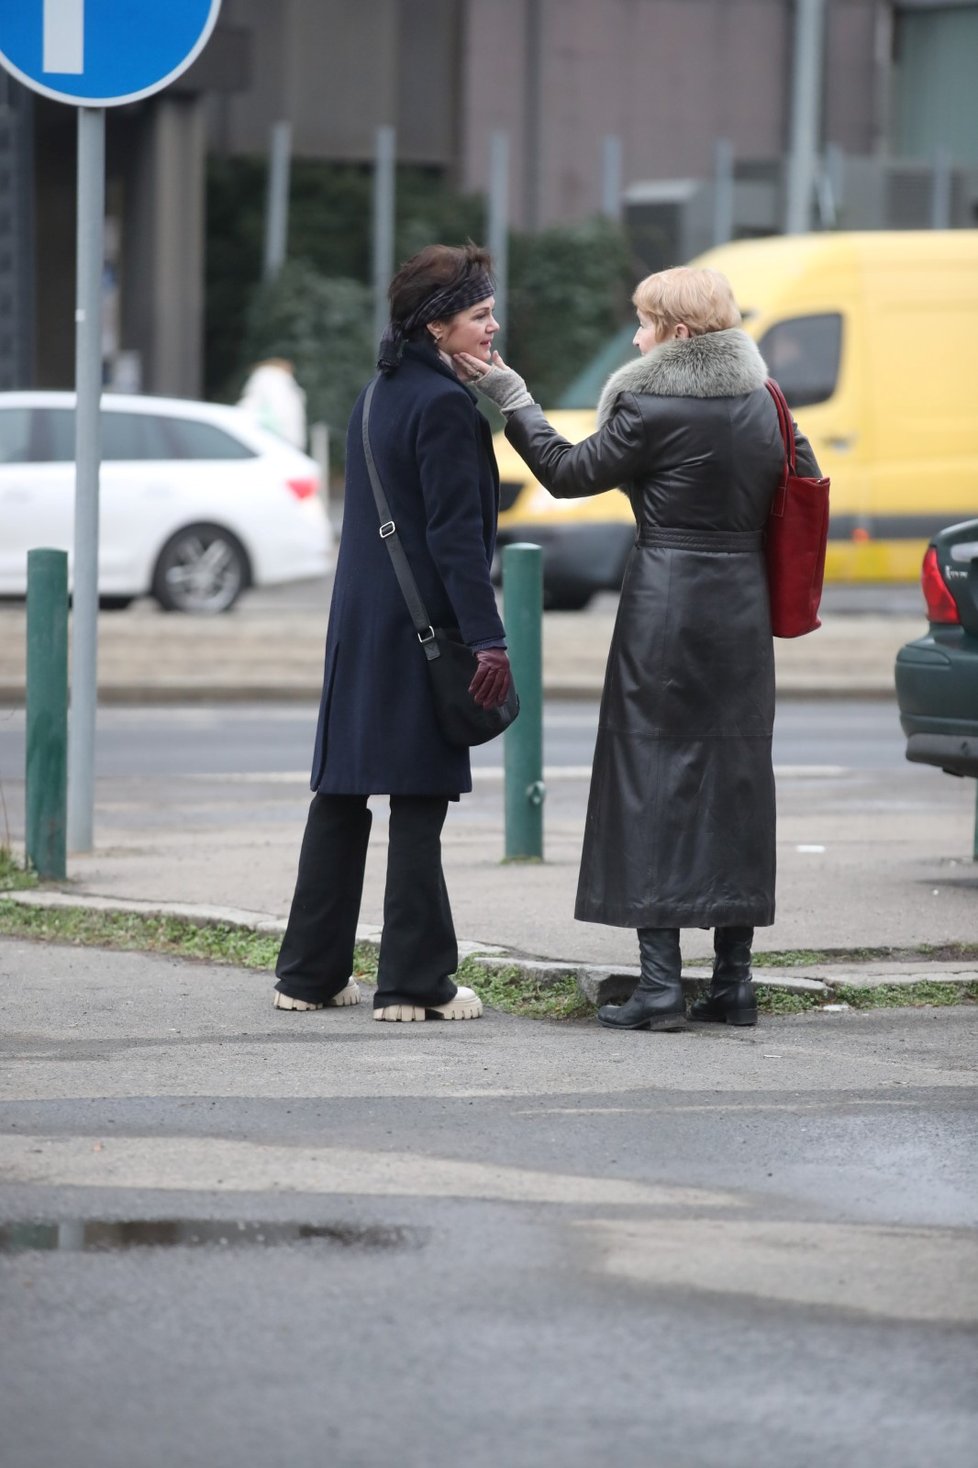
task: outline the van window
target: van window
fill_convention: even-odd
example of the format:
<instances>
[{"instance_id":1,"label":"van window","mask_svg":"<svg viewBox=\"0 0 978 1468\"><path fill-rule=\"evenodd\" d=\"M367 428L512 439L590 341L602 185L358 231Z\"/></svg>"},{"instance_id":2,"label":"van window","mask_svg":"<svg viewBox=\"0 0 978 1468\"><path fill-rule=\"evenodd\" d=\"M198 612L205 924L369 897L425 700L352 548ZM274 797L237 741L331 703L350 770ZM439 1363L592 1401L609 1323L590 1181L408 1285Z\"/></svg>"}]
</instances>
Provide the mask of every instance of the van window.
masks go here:
<instances>
[{"instance_id":1,"label":"van window","mask_svg":"<svg viewBox=\"0 0 978 1468\"><path fill-rule=\"evenodd\" d=\"M758 344L771 375L781 387L790 406L796 408L822 403L831 397L836 389L841 355L842 319L838 312L789 318L770 327Z\"/></svg>"}]
</instances>

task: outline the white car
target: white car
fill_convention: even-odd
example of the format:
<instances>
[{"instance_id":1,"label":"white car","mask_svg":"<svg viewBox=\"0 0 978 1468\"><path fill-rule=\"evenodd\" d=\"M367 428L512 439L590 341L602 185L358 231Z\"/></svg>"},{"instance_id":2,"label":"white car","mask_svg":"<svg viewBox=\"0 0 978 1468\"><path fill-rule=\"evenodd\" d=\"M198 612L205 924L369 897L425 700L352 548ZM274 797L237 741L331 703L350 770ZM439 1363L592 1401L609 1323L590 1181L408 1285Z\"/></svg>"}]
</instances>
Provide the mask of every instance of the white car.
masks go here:
<instances>
[{"instance_id":1,"label":"white car","mask_svg":"<svg viewBox=\"0 0 978 1468\"><path fill-rule=\"evenodd\" d=\"M331 536L315 460L257 426L239 408L174 399L106 394L102 397L99 560L100 604L116 608L149 593L167 610L201 613L227 612L245 588L320 576L328 570ZM74 497L74 393L27 391L0 393L0 595L22 596L26 593L27 551L42 547L73 551Z\"/></svg>"}]
</instances>

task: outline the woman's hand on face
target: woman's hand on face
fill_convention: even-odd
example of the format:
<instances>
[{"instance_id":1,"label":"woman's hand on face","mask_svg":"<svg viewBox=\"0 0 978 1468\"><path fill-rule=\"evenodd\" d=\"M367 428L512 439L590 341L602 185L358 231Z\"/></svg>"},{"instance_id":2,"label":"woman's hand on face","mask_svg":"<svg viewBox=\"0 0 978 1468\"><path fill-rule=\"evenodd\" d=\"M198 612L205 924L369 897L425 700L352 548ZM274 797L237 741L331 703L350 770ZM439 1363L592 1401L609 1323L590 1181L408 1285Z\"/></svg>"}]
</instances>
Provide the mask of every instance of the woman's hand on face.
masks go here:
<instances>
[{"instance_id":1,"label":"woman's hand on face","mask_svg":"<svg viewBox=\"0 0 978 1468\"><path fill-rule=\"evenodd\" d=\"M453 358L462 379L474 385L506 415L520 408L532 405L534 400L521 376L506 365L498 352L492 352L491 363L486 363L470 354L460 353Z\"/></svg>"},{"instance_id":2,"label":"woman's hand on face","mask_svg":"<svg viewBox=\"0 0 978 1468\"><path fill-rule=\"evenodd\" d=\"M494 367L509 371L498 351L493 351L489 362L468 353L459 353L454 356L453 360L463 380L475 383Z\"/></svg>"}]
</instances>

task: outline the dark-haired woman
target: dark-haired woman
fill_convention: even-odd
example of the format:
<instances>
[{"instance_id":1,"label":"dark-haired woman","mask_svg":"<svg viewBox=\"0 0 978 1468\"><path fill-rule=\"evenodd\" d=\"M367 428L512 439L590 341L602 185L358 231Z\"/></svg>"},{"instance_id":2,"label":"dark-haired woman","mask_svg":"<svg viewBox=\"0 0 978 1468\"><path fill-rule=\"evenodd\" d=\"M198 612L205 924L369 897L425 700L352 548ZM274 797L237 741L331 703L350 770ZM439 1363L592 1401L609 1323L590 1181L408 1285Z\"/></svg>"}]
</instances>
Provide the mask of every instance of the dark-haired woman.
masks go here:
<instances>
[{"instance_id":1,"label":"dark-haired woman","mask_svg":"<svg viewBox=\"0 0 978 1468\"><path fill-rule=\"evenodd\" d=\"M477 995L453 982L459 952L441 864L441 833L449 801L472 789L468 751L446 743L437 722L423 654L383 542L362 443L363 392L351 415L347 448L344 519L329 620L323 686L312 771L313 791L289 921L276 968L276 1008L302 1010L357 1003L361 995L351 975L371 819L367 798L380 793L390 797L389 850L374 1018L380 1020L473 1019L483 1011ZM489 255L476 247L428 246L400 268L389 289L391 321L383 339L369 421L370 448L407 558L433 624L457 626L479 660L471 692L485 708L503 703L511 681L504 635L490 578L498 509L498 478L488 424L452 367L458 352L489 362L496 324Z\"/></svg>"}]
</instances>

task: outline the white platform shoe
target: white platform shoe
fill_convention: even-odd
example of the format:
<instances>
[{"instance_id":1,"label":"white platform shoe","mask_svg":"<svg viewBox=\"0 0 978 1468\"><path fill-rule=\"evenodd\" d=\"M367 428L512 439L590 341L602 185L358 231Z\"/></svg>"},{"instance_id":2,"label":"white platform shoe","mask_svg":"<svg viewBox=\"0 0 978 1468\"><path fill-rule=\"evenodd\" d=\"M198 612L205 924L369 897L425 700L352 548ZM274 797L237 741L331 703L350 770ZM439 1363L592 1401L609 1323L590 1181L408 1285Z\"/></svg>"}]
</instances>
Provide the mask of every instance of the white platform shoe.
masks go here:
<instances>
[{"instance_id":1,"label":"white platform shoe","mask_svg":"<svg viewBox=\"0 0 978 1468\"><path fill-rule=\"evenodd\" d=\"M429 1007L400 1003L373 1009L373 1018L378 1021L415 1022L430 1020L468 1020L480 1017L483 1012L482 1000L469 987L459 987L453 999L441 1005Z\"/></svg>"},{"instance_id":2,"label":"white platform shoe","mask_svg":"<svg viewBox=\"0 0 978 1468\"><path fill-rule=\"evenodd\" d=\"M278 1009L292 1011L314 1011L329 1007L343 1007L358 1004L361 999L361 991L356 981L351 977L346 986L326 1002L310 1002L288 996L278 991L274 995L273 1006Z\"/></svg>"}]
</instances>

